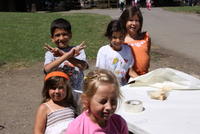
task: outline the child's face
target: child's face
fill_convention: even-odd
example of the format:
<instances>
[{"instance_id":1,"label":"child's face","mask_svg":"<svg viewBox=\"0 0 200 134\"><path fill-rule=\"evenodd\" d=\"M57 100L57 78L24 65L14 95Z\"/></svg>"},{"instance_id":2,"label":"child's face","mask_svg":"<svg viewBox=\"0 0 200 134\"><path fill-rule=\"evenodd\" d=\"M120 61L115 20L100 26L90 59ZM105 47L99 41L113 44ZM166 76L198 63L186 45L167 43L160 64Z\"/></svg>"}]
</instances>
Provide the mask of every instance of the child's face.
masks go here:
<instances>
[{"instance_id":1,"label":"child's face","mask_svg":"<svg viewBox=\"0 0 200 134\"><path fill-rule=\"evenodd\" d=\"M131 16L133 17L129 19L126 24L127 33L132 35L136 35L137 34L139 29L140 29L141 25L139 21L139 19L138 15L133 15L135 16Z\"/></svg>"},{"instance_id":2,"label":"child's face","mask_svg":"<svg viewBox=\"0 0 200 134\"><path fill-rule=\"evenodd\" d=\"M89 105L90 117L94 122L102 124L100 123L103 123L105 126L106 120L108 120L111 115L115 112L117 105L117 95L116 90L117 90L113 84L101 84L103 85L99 86L96 92L90 100Z\"/></svg>"},{"instance_id":3,"label":"child's face","mask_svg":"<svg viewBox=\"0 0 200 134\"><path fill-rule=\"evenodd\" d=\"M52 38L52 42L56 44L58 48L66 48L68 45L71 38L71 34L65 30L63 29L55 29L53 36L50 38Z\"/></svg>"},{"instance_id":4,"label":"child's face","mask_svg":"<svg viewBox=\"0 0 200 134\"><path fill-rule=\"evenodd\" d=\"M52 100L56 102L62 101L66 96L66 87L65 87L63 82L59 82L56 86L55 84L55 87L50 88L49 91L49 95Z\"/></svg>"},{"instance_id":5,"label":"child's face","mask_svg":"<svg viewBox=\"0 0 200 134\"><path fill-rule=\"evenodd\" d=\"M124 40L124 35L120 32L113 32L112 36L110 40L111 47L116 51L120 51L121 49L121 44L123 44Z\"/></svg>"}]
</instances>

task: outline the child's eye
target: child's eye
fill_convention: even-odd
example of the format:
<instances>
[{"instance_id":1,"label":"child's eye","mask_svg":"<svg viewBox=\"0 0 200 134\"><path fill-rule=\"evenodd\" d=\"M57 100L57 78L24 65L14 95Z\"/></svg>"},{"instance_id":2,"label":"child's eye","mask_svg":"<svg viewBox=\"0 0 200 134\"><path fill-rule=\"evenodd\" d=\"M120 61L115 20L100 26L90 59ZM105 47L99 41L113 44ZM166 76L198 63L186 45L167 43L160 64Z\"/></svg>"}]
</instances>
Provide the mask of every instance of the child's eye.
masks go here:
<instances>
[{"instance_id":1,"label":"child's eye","mask_svg":"<svg viewBox=\"0 0 200 134\"><path fill-rule=\"evenodd\" d=\"M69 36L69 34L67 33L60 33L53 35L56 37L65 36Z\"/></svg>"},{"instance_id":2,"label":"child's eye","mask_svg":"<svg viewBox=\"0 0 200 134\"><path fill-rule=\"evenodd\" d=\"M117 39L117 37L116 36L112 36L113 39Z\"/></svg>"},{"instance_id":3,"label":"child's eye","mask_svg":"<svg viewBox=\"0 0 200 134\"><path fill-rule=\"evenodd\" d=\"M124 40L124 36L116 37L117 36L112 36L112 39L117 39Z\"/></svg>"},{"instance_id":4,"label":"child's eye","mask_svg":"<svg viewBox=\"0 0 200 134\"><path fill-rule=\"evenodd\" d=\"M135 19L131 19L128 21L135 22L139 22L139 20L137 19L133 20Z\"/></svg>"},{"instance_id":5,"label":"child's eye","mask_svg":"<svg viewBox=\"0 0 200 134\"><path fill-rule=\"evenodd\" d=\"M122 36L118 39L123 40L124 40L124 38L126 37Z\"/></svg>"},{"instance_id":6,"label":"child's eye","mask_svg":"<svg viewBox=\"0 0 200 134\"><path fill-rule=\"evenodd\" d=\"M68 36L68 34L66 33L61 34L64 36Z\"/></svg>"},{"instance_id":7,"label":"child's eye","mask_svg":"<svg viewBox=\"0 0 200 134\"><path fill-rule=\"evenodd\" d=\"M117 103L117 100L115 99L113 100L111 100L111 104L114 105L118 104Z\"/></svg>"},{"instance_id":8,"label":"child's eye","mask_svg":"<svg viewBox=\"0 0 200 134\"><path fill-rule=\"evenodd\" d=\"M56 34L53 36L57 37L61 36L61 34Z\"/></svg>"},{"instance_id":9,"label":"child's eye","mask_svg":"<svg viewBox=\"0 0 200 134\"><path fill-rule=\"evenodd\" d=\"M107 100L105 99L99 101L100 104L104 104L107 103Z\"/></svg>"}]
</instances>

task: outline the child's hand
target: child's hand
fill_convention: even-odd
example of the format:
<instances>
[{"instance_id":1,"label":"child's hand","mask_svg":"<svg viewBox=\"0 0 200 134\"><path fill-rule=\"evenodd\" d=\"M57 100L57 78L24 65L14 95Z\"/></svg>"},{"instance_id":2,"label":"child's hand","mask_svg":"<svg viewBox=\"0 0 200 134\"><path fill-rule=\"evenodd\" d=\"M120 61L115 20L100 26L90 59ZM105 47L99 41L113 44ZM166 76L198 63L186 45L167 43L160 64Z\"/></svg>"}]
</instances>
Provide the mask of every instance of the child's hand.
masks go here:
<instances>
[{"instance_id":1,"label":"child's hand","mask_svg":"<svg viewBox=\"0 0 200 134\"><path fill-rule=\"evenodd\" d=\"M85 48L86 48L85 42L84 40L81 44L75 47L75 56L79 55L81 50Z\"/></svg>"},{"instance_id":2,"label":"child's hand","mask_svg":"<svg viewBox=\"0 0 200 134\"><path fill-rule=\"evenodd\" d=\"M84 40L81 44L75 47L74 47L69 51L70 57L78 56L79 55L81 50L87 47L86 46L84 43Z\"/></svg>"},{"instance_id":3,"label":"child's hand","mask_svg":"<svg viewBox=\"0 0 200 134\"><path fill-rule=\"evenodd\" d=\"M46 43L45 44L44 48L49 51L53 53L54 55L54 56L58 57L63 55L65 53L63 51L58 48L54 48L49 45Z\"/></svg>"}]
</instances>

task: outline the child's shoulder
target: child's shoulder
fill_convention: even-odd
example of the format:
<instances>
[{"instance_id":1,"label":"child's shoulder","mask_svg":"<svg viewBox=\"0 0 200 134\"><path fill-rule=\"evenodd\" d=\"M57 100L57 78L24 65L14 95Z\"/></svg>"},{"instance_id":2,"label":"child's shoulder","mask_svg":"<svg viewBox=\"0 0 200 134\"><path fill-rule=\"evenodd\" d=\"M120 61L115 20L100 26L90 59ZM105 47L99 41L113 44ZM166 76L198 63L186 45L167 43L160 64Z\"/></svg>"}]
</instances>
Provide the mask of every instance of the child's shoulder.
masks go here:
<instances>
[{"instance_id":1,"label":"child's shoulder","mask_svg":"<svg viewBox=\"0 0 200 134\"><path fill-rule=\"evenodd\" d=\"M38 108L37 112L43 114L47 114L49 109L48 108L45 103L44 103L40 104L40 106Z\"/></svg>"},{"instance_id":2,"label":"child's shoulder","mask_svg":"<svg viewBox=\"0 0 200 134\"><path fill-rule=\"evenodd\" d=\"M118 123L118 125L122 125L122 124L126 123L125 119L123 119L120 115L116 114L113 114L111 117L111 121L112 119L113 121Z\"/></svg>"},{"instance_id":3,"label":"child's shoulder","mask_svg":"<svg viewBox=\"0 0 200 134\"><path fill-rule=\"evenodd\" d=\"M76 125L76 127L84 124L84 122L88 122L88 118L86 112L85 111L79 115L71 122L71 126L75 127Z\"/></svg>"},{"instance_id":4,"label":"child's shoulder","mask_svg":"<svg viewBox=\"0 0 200 134\"><path fill-rule=\"evenodd\" d=\"M101 48L106 48L110 47L110 44L106 44L106 45L101 46Z\"/></svg>"},{"instance_id":5,"label":"child's shoulder","mask_svg":"<svg viewBox=\"0 0 200 134\"><path fill-rule=\"evenodd\" d=\"M41 109L46 110L48 110L48 106L47 105L49 104L45 103L42 103L42 105L41 103L39 107L41 107Z\"/></svg>"},{"instance_id":6,"label":"child's shoulder","mask_svg":"<svg viewBox=\"0 0 200 134\"><path fill-rule=\"evenodd\" d=\"M100 51L105 51L110 49L111 48L109 44L105 45L104 45L99 48Z\"/></svg>"},{"instance_id":7,"label":"child's shoulder","mask_svg":"<svg viewBox=\"0 0 200 134\"><path fill-rule=\"evenodd\" d=\"M142 32L138 34L138 39L141 40L146 38L149 37L149 33L147 32Z\"/></svg>"},{"instance_id":8,"label":"child's shoulder","mask_svg":"<svg viewBox=\"0 0 200 134\"><path fill-rule=\"evenodd\" d=\"M117 120L124 120L121 116L117 114L113 114L112 117L113 118Z\"/></svg>"},{"instance_id":9,"label":"child's shoulder","mask_svg":"<svg viewBox=\"0 0 200 134\"><path fill-rule=\"evenodd\" d=\"M121 45L122 47L122 51L127 51L131 50L131 48L128 44L128 43L125 42L125 43Z\"/></svg>"}]
</instances>

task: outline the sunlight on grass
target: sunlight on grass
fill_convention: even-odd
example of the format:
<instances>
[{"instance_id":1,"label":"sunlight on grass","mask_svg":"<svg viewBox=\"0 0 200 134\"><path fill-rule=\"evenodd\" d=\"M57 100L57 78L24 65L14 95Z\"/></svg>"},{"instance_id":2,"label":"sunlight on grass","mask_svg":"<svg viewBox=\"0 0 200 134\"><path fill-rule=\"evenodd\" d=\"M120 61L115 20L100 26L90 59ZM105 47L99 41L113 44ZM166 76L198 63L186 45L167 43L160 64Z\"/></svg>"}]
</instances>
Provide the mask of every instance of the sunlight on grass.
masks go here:
<instances>
[{"instance_id":1,"label":"sunlight on grass","mask_svg":"<svg viewBox=\"0 0 200 134\"><path fill-rule=\"evenodd\" d=\"M98 50L101 45L105 45L107 39L103 36L107 24L111 18L107 16L90 14L81 14L47 13L20 13L4 12L0 12L0 54L0 63L19 62L30 62L43 61L44 57L44 53L43 46L45 42L51 44L50 33L50 24L54 19L62 17L70 21L72 28L73 37L70 45L76 45L80 44L84 39L87 46L86 53L88 58L95 58Z\"/></svg>"}]
</instances>

